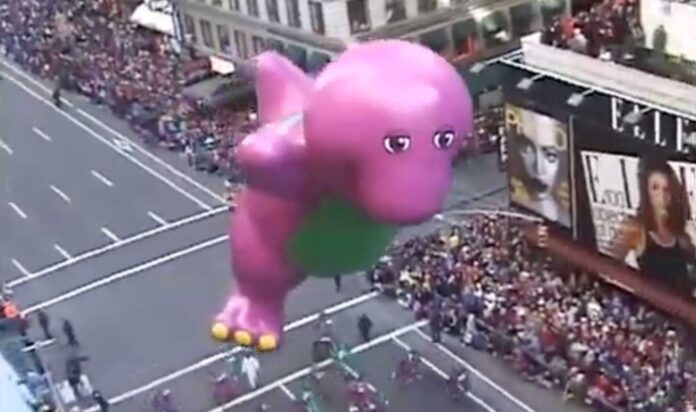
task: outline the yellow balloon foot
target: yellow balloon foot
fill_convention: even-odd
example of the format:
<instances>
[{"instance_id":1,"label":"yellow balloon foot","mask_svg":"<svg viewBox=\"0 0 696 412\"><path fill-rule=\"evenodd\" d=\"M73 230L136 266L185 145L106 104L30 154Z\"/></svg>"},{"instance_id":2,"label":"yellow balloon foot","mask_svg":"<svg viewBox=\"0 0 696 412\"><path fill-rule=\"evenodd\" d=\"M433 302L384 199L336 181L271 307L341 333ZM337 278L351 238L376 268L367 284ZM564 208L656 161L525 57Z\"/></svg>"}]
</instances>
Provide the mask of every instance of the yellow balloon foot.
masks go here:
<instances>
[{"instance_id":1,"label":"yellow balloon foot","mask_svg":"<svg viewBox=\"0 0 696 412\"><path fill-rule=\"evenodd\" d=\"M264 352L269 351L274 351L277 347L277 340L275 336L271 335L262 335L259 339L257 349Z\"/></svg>"},{"instance_id":2,"label":"yellow balloon foot","mask_svg":"<svg viewBox=\"0 0 696 412\"><path fill-rule=\"evenodd\" d=\"M236 331L234 334L234 339L237 344L244 346L251 346L252 342L252 338L251 334L245 331Z\"/></svg>"},{"instance_id":3,"label":"yellow balloon foot","mask_svg":"<svg viewBox=\"0 0 696 412\"><path fill-rule=\"evenodd\" d=\"M222 323L218 322L212 326L211 331L212 336L215 340L224 342L229 339L230 332L228 327Z\"/></svg>"}]
</instances>

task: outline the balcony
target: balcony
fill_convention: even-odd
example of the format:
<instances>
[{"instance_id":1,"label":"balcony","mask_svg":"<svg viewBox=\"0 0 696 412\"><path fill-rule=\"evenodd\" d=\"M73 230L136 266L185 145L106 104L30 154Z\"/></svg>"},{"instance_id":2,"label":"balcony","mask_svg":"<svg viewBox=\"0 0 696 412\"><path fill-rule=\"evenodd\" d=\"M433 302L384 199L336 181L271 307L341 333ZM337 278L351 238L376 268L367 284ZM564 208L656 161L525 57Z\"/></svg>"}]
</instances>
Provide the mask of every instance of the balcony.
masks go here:
<instances>
[{"instance_id":1,"label":"balcony","mask_svg":"<svg viewBox=\"0 0 696 412\"><path fill-rule=\"evenodd\" d=\"M641 49L634 49L631 58L620 58L614 61L595 58L584 54L543 44L538 33L522 38L522 52L520 64L530 66L541 72L568 82L589 84L597 90L624 96L636 102L654 106L663 111L689 118L696 118L696 68L686 62L672 61L657 52Z\"/></svg>"}]
</instances>

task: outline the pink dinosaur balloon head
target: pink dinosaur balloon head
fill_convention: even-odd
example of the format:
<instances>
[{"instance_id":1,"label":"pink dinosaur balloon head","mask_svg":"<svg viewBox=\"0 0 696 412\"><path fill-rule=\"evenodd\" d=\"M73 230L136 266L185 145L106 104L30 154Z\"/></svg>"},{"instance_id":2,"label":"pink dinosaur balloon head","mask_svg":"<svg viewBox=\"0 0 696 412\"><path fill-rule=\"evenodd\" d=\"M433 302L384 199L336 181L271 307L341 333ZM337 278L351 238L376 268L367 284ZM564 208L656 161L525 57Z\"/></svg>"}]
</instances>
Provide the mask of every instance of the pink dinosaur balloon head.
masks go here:
<instances>
[{"instance_id":1,"label":"pink dinosaur balloon head","mask_svg":"<svg viewBox=\"0 0 696 412\"><path fill-rule=\"evenodd\" d=\"M314 176L331 190L346 197L378 222L409 224L429 219L442 208L452 177L451 163L464 138L472 130L472 104L466 85L453 67L441 57L424 47L404 41L379 41L358 45L349 49L319 75L304 110L304 126L307 151Z\"/></svg>"},{"instance_id":2,"label":"pink dinosaur balloon head","mask_svg":"<svg viewBox=\"0 0 696 412\"><path fill-rule=\"evenodd\" d=\"M285 297L306 278L307 267L289 252L293 240L321 233L326 239L346 239L343 230L316 219L329 197L349 203L354 216L367 214L375 223L351 226L353 239L371 237L370 225L415 223L429 218L441 209L451 180L451 163L464 137L472 130L472 106L467 88L454 68L440 56L417 44L392 40L361 44L350 48L313 80L286 59L276 53L264 53L256 58L255 78L261 128L241 142L236 158L248 181L240 198L230 229L235 287L223 310L218 315L212 331L215 338L267 350L276 349L280 341ZM366 242L355 241L351 246L355 254L367 250Z\"/></svg>"}]
</instances>

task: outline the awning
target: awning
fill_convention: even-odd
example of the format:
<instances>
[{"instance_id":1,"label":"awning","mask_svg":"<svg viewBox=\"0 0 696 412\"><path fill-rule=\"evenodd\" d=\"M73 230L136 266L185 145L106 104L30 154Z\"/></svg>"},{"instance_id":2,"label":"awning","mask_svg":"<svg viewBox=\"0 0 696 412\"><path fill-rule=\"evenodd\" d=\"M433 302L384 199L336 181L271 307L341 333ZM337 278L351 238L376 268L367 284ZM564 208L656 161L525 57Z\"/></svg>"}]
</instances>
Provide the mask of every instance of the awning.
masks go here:
<instances>
[{"instance_id":1,"label":"awning","mask_svg":"<svg viewBox=\"0 0 696 412\"><path fill-rule=\"evenodd\" d=\"M200 103L209 107L217 107L227 105L239 100L243 100L253 96L254 92L254 88L252 84L242 83L235 83L228 77L223 77L217 76L194 84L183 89L183 95Z\"/></svg>"},{"instance_id":2,"label":"awning","mask_svg":"<svg viewBox=\"0 0 696 412\"><path fill-rule=\"evenodd\" d=\"M301 47L293 45L288 45L285 51L285 56L289 59L296 65L306 71L307 63L307 50Z\"/></svg>"},{"instance_id":3,"label":"awning","mask_svg":"<svg viewBox=\"0 0 696 412\"><path fill-rule=\"evenodd\" d=\"M183 89L183 95L189 98L197 100L204 100L210 98L221 88L232 85L231 80L223 77L216 76L211 78L195 83Z\"/></svg>"},{"instance_id":4,"label":"awning","mask_svg":"<svg viewBox=\"0 0 696 412\"><path fill-rule=\"evenodd\" d=\"M235 72L235 64L232 62L223 58L215 56L210 56L210 62L211 70L215 73L222 75L229 75Z\"/></svg>"},{"instance_id":5,"label":"awning","mask_svg":"<svg viewBox=\"0 0 696 412\"><path fill-rule=\"evenodd\" d=\"M438 29L425 33L421 35L421 42L428 47L434 51L440 53L445 50L448 46L449 41L447 33L444 29Z\"/></svg>"},{"instance_id":6,"label":"awning","mask_svg":"<svg viewBox=\"0 0 696 412\"><path fill-rule=\"evenodd\" d=\"M137 7L130 17L130 21L139 25L158 32L171 36L175 36L174 27L174 22L172 14L168 14L163 11L156 11L149 7L146 0Z\"/></svg>"},{"instance_id":7,"label":"awning","mask_svg":"<svg viewBox=\"0 0 696 412\"><path fill-rule=\"evenodd\" d=\"M307 62L307 71L310 73L318 72L331 61L331 57L327 54L319 52L313 52L310 56Z\"/></svg>"}]
</instances>

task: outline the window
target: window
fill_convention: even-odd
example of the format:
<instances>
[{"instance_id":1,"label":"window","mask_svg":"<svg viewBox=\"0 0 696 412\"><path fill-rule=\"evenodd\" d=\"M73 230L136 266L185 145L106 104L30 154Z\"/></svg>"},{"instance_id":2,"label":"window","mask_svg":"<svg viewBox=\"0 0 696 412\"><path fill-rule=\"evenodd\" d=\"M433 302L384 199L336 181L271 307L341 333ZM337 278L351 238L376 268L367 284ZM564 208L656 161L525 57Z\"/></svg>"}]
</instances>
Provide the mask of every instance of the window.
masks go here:
<instances>
[{"instance_id":1,"label":"window","mask_svg":"<svg viewBox=\"0 0 696 412\"><path fill-rule=\"evenodd\" d=\"M494 47L502 45L510 41L511 40L510 25L507 15L503 11L499 10L488 15L481 20L480 25L482 35L486 46L489 47Z\"/></svg>"},{"instance_id":2,"label":"window","mask_svg":"<svg viewBox=\"0 0 696 412\"><path fill-rule=\"evenodd\" d=\"M258 4L257 0L247 0L247 13L251 16L255 17L259 17L259 11Z\"/></svg>"},{"instance_id":3,"label":"window","mask_svg":"<svg viewBox=\"0 0 696 412\"><path fill-rule=\"evenodd\" d=\"M185 14L184 17L184 28L186 32L187 37L188 36L191 43L196 43L197 39L196 40L195 22L192 16Z\"/></svg>"},{"instance_id":4,"label":"window","mask_svg":"<svg viewBox=\"0 0 696 412\"><path fill-rule=\"evenodd\" d=\"M278 0L266 0L266 6L268 15L268 19L272 22L278 23L280 22L279 15Z\"/></svg>"},{"instance_id":5,"label":"window","mask_svg":"<svg viewBox=\"0 0 696 412\"><path fill-rule=\"evenodd\" d=\"M422 14L423 13L427 13L433 11L437 8L437 0L418 0L418 12Z\"/></svg>"},{"instance_id":6,"label":"window","mask_svg":"<svg viewBox=\"0 0 696 412\"><path fill-rule=\"evenodd\" d=\"M240 31L236 30L234 32L235 44L237 51L238 57L244 58L248 58L248 54L246 34Z\"/></svg>"},{"instance_id":7,"label":"window","mask_svg":"<svg viewBox=\"0 0 696 412\"><path fill-rule=\"evenodd\" d=\"M451 49L450 45L450 41L448 37L448 33L443 29L439 29L424 33L421 37L421 43L437 53L442 55L446 55Z\"/></svg>"},{"instance_id":8,"label":"window","mask_svg":"<svg viewBox=\"0 0 696 412\"><path fill-rule=\"evenodd\" d=\"M212 4L213 6L222 7L222 0L212 0Z\"/></svg>"},{"instance_id":9,"label":"window","mask_svg":"<svg viewBox=\"0 0 696 412\"><path fill-rule=\"evenodd\" d=\"M220 48L223 53L232 53L231 47L230 34L228 27L223 25L217 25L216 30L217 28L218 42Z\"/></svg>"},{"instance_id":10,"label":"window","mask_svg":"<svg viewBox=\"0 0 696 412\"><path fill-rule=\"evenodd\" d=\"M301 27L300 14L299 9L299 5L298 0L286 0L287 12L288 24L289 26L298 28Z\"/></svg>"},{"instance_id":11,"label":"window","mask_svg":"<svg viewBox=\"0 0 696 412\"><path fill-rule=\"evenodd\" d=\"M404 0L387 0L385 5L386 11L386 19L387 23L391 23L396 22L402 20L406 18L406 9L405 5Z\"/></svg>"},{"instance_id":12,"label":"window","mask_svg":"<svg viewBox=\"0 0 696 412\"><path fill-rule=\"evenodd\" d=\"M541 9L541 13L543 21L544 26L547 27L552 25L554 19L563 15L566 13L566 4L564 0L542 0L540 5Z\"/></svg>"},{"instance_id":13,"label":"window","mask_svg":"<svg viewBox=\"0 0 696 412\"><path fill-rule=\"evenodd\" d=\"M265 42L263 38L254 35L253 37L252 35L252 43L254 54L258 54L264 51L265 49Z\"/></svg>"},{"instance_id":14,"label":"window","mask_svg":"<svg viewBox=\"0 0 696 412\"><path fill-rule=\"evenodd\" d=\"M347 3L348 15L350 26L351 33L356 33L366 31L370 29L370 25L367 14L367 10L366 8L367 4L366 0L349 0Z\"/></svg>"},{"instance_id":15,"label":"window","mask_svg":"<svg viewBox=\"0 0 696 412\"><path fill-rule=\"evenodd\" d=\"M454 52L458 58L464 58L476 52L479 44L479 39L477 27L477 23L472 19L458 22L452 26L452 37L455 50Z\"/></svg>"},{"instance_id":16,"label":"window","mask_svg":"<svg viewBox=\"0 0 696 412\"><path fill-rule=\"evenodd\" d=\"M214 48L214 43L211 24L208 20L200 19L200 25L203 43L206 47L210 48Z\"/></svg>"},{"instance_id":17,"label":"window","mask_svg":"<svg viewBox=\"0 0 696 412\"><path fill-rule=\"evenodd\" d=\"M522 37L535 31L539 28L539 15L536 2L531 2L529 3L522 4L512 7L510 10L511 23L512 27L512 32L514 37Z\"/></svg>"},{"instance_id":18,"label":"window","mask_svg":"<svg viewBox=\"0 0 696 412\"><path fill-rule=\"evenodd\" d=\"M323 6L321 2L315 1L309 1L309 6L311 25L313 31L319 34L325 34L325 25L323 11Z\"/></svg>"},{"instance_id":19,"label":"window","mask_svg":"<svg viewBox=\"0 0 696 412\"><path fill-rule=\"evenodd\" d=\"M273 50L279 53L284 54L285 50L285 46L284 43L279 40L272 38L268 38L270 39L265 40L265 49L269 50Z\"/></svg>"},{"instance_id":20,"label":"window","mask_svg":"<svg viewBox=\"0 0 696 412\"><path fill-rule=\"evenodd\" d=\"M240 4L239 0L228 0L228 5L230 9L231 10L235 11L239 11L240 9Z\"/></svg>"}]
</instances>

